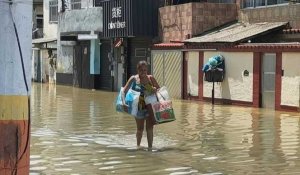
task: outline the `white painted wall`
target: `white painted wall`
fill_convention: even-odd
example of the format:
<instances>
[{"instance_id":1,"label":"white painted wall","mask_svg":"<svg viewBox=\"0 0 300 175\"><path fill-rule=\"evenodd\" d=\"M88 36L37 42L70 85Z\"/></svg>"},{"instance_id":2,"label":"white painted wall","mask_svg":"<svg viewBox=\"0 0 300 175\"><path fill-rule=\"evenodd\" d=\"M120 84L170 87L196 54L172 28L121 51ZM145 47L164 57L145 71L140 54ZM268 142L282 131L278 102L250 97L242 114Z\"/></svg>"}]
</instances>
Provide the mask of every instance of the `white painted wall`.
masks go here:
<instances>
[{"instance_id":1,"label":"white painted wall","mask_svg":"<svg viewBox=\"0 0 300 175\"><path fill-rule=\"evenodd\" d=\"M44 9L44 14L43 19L44 17L44 22L43 26L44 28L43 30L44 34L44 38L56 38L57 36L57 23L49 23L49 0L44 0L44 4L43 11Z\"/></svg>"},{"instance_id":2,"label":"white painted wall","mask_svg":"<svg viewBox=\"0 0 300 175\"><path fill-rule=\"evenodd\" d=\"M286 52L288 53L282 53L282 68L284 71L284 76L282 76L282 80L281 101L281 105L295 106L298 107L300 106L299 102L300 98L299 99L300 93L300 65L300 53L290 53Z\"/></svg>"},{"instance_id":3,"label":"white painted wall","mask_svg":"<svg viewBox=\"0 0 300 175\"><path fill-rule=\"evenodd\" d=\"M1 16L0 21L0 82L0 95L28 95L26 89L23 76L22 67L16 36L14 30L12 17L14 19L18 33L24 61L26 80L27 81L29 90L31 89L31 59L32 25L32 0L27 0L29 3L16 3L13 1L12 10L12 14L11 16L8 3L0 2L0 12Z\"/></svg>"},{"instance_id":4,"label":"white painted wall","mask_svg":"<svg viewBox=\"0 0 300 175\"><path fill-rule=\"evenodd\" d=\"M73 72L73 60L74 56L73 45L63 45L60 41L58 46L57 53L57 72L60 73L72 74Z\"/></svg>"},{"instance_id":5,"label":"white painted wall","mask_svg":"<svg viewBox=\"0 0 300 175\"><path fill-rule=\"evenodd\" d=\"M208 51L204 53L204 64L207 63L208 59L213 56L220 54L224 56L225 60L225 80L221 83L215 83L215 98L219 98L226 99L242 101L251 102L253 101L253 53L247 52L222 52ZM204 97L211 97L212 83L204 81L204 88L203 93ZM243 70L249 70L249 76L247 77L243 76Z\"/></svg>"},{"instance_id":6,"label":"white painted wall","mask_svg":"<svg viewBox=\"0 0 300 175\"><path fill-rule=\"evenodd\" d=\"M81 8L89 8L93 7L93 1L95 0L81 0Z\"/></svg>"},{"instance_id":7,"label":"white painted wall","mask_svg":"<svg viewBox=\"0 0 300 175\"><path fill-rule=\"evenodd\" d=\"M188 73L187 71L188 77L188 82L187 89L188 93L192 96L198 96L198 91L199 85L198 87L199 77L199 52L188 52Z\"/></svg>"}]
</instances>

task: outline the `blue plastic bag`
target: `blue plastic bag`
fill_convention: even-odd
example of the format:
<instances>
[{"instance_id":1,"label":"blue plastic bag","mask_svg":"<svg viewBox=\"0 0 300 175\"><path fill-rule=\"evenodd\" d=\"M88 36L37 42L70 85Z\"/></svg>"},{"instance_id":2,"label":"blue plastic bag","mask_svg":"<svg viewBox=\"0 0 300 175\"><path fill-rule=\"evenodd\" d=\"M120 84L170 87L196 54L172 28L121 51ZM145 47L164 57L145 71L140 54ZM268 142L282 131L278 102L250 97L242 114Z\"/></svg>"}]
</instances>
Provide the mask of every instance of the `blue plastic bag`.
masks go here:
<instances>
[{"instance_id":1,"label":"blue plastic bag","mask_svg":"<svg viewBox=\"0 0 300 175\"><path fill-rule=\"evenodd\" d=\"M137 116L138 112L138 106L140 94L140 92L135 91L131 89L130 88L126 94L125 101L125 102L128 106L128 112L130 115Z\"/></svg>"},{"instance_id":2,"label":"blue plastic bag","mask_svg":"<svg viewBox=\"0 0 300 175\"><path fill-rule=\"evenodd\" d=\"M116 111L121 112L126 112L131 115L136 116L138 115L138 104L139 100L140 92L135 91L131 89L130 88L126 94L125 100L125 104L128 105L128 111L124 111L123 106L122 99L122 95L124 88L122 87L117 97L116 104Z\"/></svg>"},{"instance_id":3,"label":"blue plastic bag","mask_svg":"<svg viewBox=\"0 0 300 175\"><path fill-rule=\"evenodd\" d=\"M122 101L122 97L123 89L124 89L122 86L116 100L116 111L120 112L124 112L123 107Z\"/></svg>"}]
</instances>

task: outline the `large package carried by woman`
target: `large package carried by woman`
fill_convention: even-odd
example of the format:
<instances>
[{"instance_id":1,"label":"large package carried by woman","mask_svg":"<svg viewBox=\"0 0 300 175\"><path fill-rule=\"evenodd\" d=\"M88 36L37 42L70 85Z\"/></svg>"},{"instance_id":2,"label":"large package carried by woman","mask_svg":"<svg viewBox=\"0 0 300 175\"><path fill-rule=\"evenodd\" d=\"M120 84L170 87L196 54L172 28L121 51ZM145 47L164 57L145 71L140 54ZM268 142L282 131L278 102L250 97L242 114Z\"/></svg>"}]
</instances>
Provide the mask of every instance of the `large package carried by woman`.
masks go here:
<instances>
[{"instance_id":1,"label":"large package carried by woman","mask_svg":"<svg viewBox=\"0 0 300 175\"><path fill-rule=\"evenodd\" d=\"M166 87L164 86L157 91L157 93L147 97L145 99L146 104L151 104L154 115L155 121L159 124L174 121L176 120L174 112L172 105L172 101L171 101Z\"/></svg>"},{"instance_id":2,"label":"large package carried by woman","mask_svg":"<svg viewBox=\"0 0 300 175\"><path fill-rule=\"evenodd\" d=\"M121 88L116 101L116 110L119 112L126 112L130 114L130 115L137 116L138 112L138 104L139 100L140 92L135 91L131 89L130 88L126 94L125 100L125 104L128 105L128 111L124 111L123 106L122 100L122 96L124 89L123 87Z\"/></svg>"}]
</instances>

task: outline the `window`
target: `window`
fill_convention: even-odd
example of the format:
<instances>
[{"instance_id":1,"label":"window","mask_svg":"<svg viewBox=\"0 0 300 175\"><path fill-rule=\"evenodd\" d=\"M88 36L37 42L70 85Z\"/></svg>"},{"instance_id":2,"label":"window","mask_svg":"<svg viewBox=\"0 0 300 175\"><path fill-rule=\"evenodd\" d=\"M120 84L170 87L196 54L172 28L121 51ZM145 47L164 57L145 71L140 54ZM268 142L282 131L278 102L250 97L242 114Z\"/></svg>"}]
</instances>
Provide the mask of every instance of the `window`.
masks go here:
<instances>
[{"instance_id":1,"label":"window","mask_svg":"<svg viewBox=\"0 0 300 175\"><path fill-rule=\"evenodd\" d=\"M71 9L81 9L81 0L71 0Z\"/></svg>"},{"instance_id":2,"label":"window","mask_svg":"<svg viewBox=\"0 0 300 175\"><path fill-rule=\"evenodd\" d=\"M49 1L49 22L57 22L58 20L58 0L53 0Z\"/></svg>"},{"instance_id":3,"label":"window","mask_svg":"<svg viewBox=\"0 0 300 175\"><path fill-rule=\"evenodd\" d=\"M266 6L275 5L287 3L289 2L286 0L242 0L241 3L241 8L247 8L251 7L249 8L261 7Z\"/></svg>"},{"instance_id":4,"label":"window","mask_svg":"<svg viewBox=\"0 0 300 175\"><path fill-rule=\"evenodd\" d=\"M36 16L37 28L43 28L43 15L38 15Z\"/></svg>"}]
</instances>

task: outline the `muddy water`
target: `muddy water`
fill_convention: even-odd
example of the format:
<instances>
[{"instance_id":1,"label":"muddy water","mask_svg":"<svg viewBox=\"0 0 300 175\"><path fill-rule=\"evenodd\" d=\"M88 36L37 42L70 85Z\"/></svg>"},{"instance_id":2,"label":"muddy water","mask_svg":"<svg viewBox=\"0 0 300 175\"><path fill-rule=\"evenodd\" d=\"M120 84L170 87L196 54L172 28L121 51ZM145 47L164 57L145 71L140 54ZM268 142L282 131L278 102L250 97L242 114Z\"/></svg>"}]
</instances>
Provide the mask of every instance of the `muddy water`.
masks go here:
<instances>
[{"instance_id":1,"label":"muddy water","mask_svg":"<svg viewBox=\"0 0 300 175\"><path fill-rule=\"evenodd\" d=\"M151 152L146 150L147 141L144 134L142 142L144 149L137 150L135 146L135 121L129 116L124 114L116 113L114 109L114 100L117 94L112 92L94 91L62 86L54 86L34 84L32 89L31 106L32 123L30 167L30 174L47 174L52 175L71 174L75 175L116 174L144 175L148 174L159 175L169 174L173 175L192 174L300 174L300 164L299 113L285 113L232 106L223 106L217 105L213 107L207 103L178 100L173 101L177 120L174 122L155 126L154 148Z\"/></svg>"}]
</instances>

